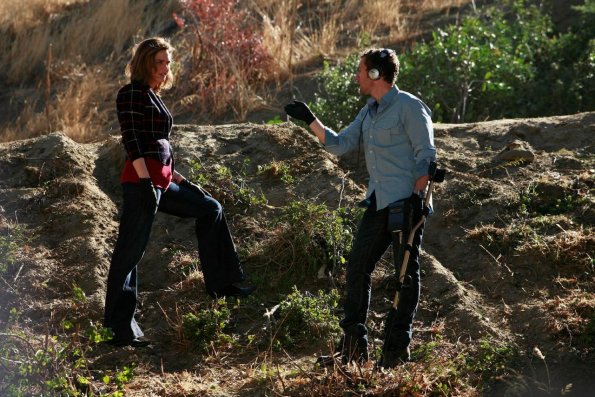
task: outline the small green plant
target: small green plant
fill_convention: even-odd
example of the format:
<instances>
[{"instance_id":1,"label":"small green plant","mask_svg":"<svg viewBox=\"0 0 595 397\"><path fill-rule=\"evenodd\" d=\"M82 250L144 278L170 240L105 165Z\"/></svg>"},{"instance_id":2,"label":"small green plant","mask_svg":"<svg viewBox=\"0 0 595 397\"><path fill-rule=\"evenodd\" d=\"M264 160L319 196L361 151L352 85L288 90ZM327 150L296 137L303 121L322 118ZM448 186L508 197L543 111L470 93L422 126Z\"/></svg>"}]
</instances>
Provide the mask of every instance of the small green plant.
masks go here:
<instances>
[{"instance_id":1,"label":"small green plant","mask_svg":"<svg viewBox=\"0 0 595 397\"><path fill-rule=\"evenodd\" d=\"M111 339L111 332L91 322L83 329L80 323L62 320L63 332L56 335L34 336L21 331L15 326L3 333L0 339L0 359L5 370L1 390L3 396L13 397L31 395L90 396L99 395L123 396L122 392L125 383L132 379L132 371L129 367L111 377L112 371L103 375L101 391L90 372L87 357L96 344ZM102 392L107 388L113 392L109 393Z\"/></svg>"},{"instance_id":2,"label":"small green plant","mask_svg":"<svg viewBox=\"0 0 595 397\"><path fill-rule=\"evenodd\" d=\"M223 165L215 165L211 167L207 167L197 161L191 161L189 176L191 180L204 187L230 211L246 212L253 207L266 204L266 198L263 193L258 193L248 185L248 177L246 173L246 169L251 160L246 157L238 173L234 174L230 168Z\"/></svg>"},{"instance_id":3,"label":"small green plant","mask_svg":"<svg viewBox=\"0 0 595 397\"><path fill-rule=\"evenodd\" d=\"M259 175L264 175L270 178L278 178L287 185L293 183L294 179L290 172L290 167L286 162L273 160L273 161L267 164L263 165L259 165L257 173Z\"/></svg>"},{"instance_id":4,"label":"small green plant","mask_svg":"<svg viewBox=\"0 0 595 397\"><path fill-rule=\"evenodd\" d=\"M282 346L291 347L310 340L313 338L322 339L337 336L340 330L338 318L335 313L338 306L340 297L338 292L334 289L327 293L321 290L315 295L308 292L301 292L294 286L291 293L280 303L278 314L279 321L277 330L275 334L276 338Z\"/></svg>"},{"instance_id":5,"label":"small green plant","mask_svg":"<svg viewBox=\"0 0 595 397\"><path fill-rule=\"evenodd\" d=\"M508 344L487 339L481 339L477 347L477 352L466 359L466 368L480 374L481 378L485 380L493 379L506 373L512 365L511 364L517 354L514 348Z\"/></svg>"},{"instance_id":6,"label":"small green plant","mask_svg":"<svg viewBox=\"0 0 595 397\"><path fill-rule=\"evenodd\" d=\"M197 350L203 353L207 353L210 346L213 345L218 346L222 344L232 342L232 337L225 333L225 329L230 321L231 313L228 307L225 299L218 299L210 309L202 309L195 313L191 312L183 315L182 322L185 338L193 344Z\"/></svg>"},{"instance_id":7,"label":"small green plant","mask_svg":"<svg viewBox=\"0 0 595 397\"><path fill-rule=\"evenodd\" d=\"M19 251L26 243L28 239L26 237L24 228L17 224L0 225L0 275L4 275L17 261Z\"/></svg>"},{"instance_id":8,"label":"small green plant","mask_svg":"<svg viewBox=\"0 0 595 397\"><path fill-rule=\"evenodd\" d=\"M586 198L578 195L571 191L560 186L533 182L520 192L519 201L519 210L524 216L547 215L557 215L573 211L587 202Z\"/></svg>"},{"instance_id":9,"label":"small green plant","mask_svg":"<svg viewBox=\"0 0 595 397\"><path fill-rule=\"evenodd\" d=\"M284 123L286 121L281 119L281 116L277 115L272 119L269 120L265 123L268 125L275 125Z\"/></svg>"}]
</instances>

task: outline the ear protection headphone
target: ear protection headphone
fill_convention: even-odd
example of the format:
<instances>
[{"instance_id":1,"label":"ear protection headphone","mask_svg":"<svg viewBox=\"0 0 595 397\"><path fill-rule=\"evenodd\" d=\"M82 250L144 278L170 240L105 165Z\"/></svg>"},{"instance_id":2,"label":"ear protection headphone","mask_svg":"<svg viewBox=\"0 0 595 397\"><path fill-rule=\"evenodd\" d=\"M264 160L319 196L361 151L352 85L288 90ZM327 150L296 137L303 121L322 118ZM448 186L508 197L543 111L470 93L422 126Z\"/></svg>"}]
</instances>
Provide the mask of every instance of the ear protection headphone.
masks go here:
<instances>
[{"instance_id":1,"label":"ear protection headphone","mask_svg":"<svg viewBox=\"0 0 595 397\"><path fill-rule=\"evenodd\" d=\"M373 80L378 80L380 77L380 72L379 68L373 68L368 71L368 77Z\"/></svg>"},{"instance_id":2,"label":"ear protection headphone","mask_svg":"<svg viewBox=\"0 0 595 397\"><path fill-rule=\"evenodd\" d=\"M368 77L373 80L378 80L381 76L381 74L382 70L380 66L376 66L368 71ZM382 49L380 52L379 57L382 59L392 54L395 51L388 49Z\"/></svg>"}]
</instances>

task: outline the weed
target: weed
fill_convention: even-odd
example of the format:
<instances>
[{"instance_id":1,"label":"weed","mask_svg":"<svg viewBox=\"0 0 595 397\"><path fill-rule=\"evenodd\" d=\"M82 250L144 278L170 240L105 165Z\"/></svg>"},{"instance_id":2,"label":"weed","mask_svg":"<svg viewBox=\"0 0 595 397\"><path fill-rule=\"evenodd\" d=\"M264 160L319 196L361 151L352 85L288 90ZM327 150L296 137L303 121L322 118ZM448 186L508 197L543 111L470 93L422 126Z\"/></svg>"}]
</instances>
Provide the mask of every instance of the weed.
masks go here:
<instances>
[{"instance_id":1,"label":"weed","mask_svg":"<svg viewBox=\"0 0 595 397\"><path fill-rule=\"evenodd\" d=\"M184 48L191 57L188 68L183 71L188 77L184 79L185 83L181 88L187 95L180 103L189 110L199 110L209 118L217 118L232 112L236 119L243 119L249 109L260 101L255 101L257 94L272 69L272 60L260 37L260 28L244 9L240 7L237 0L190 0L183 3L184 10L183 18L178 18L178 23L185 33Z\"/></svg>"},{"instance_id":2,"label":"weed","mask_svg":"<svg viewBox=\"0 0 595 397\"><path fill-rule=\"evenodd\" d=\"M4 225L4 221L3 224L0 228L0 275L6 274L14 266L18 259L19 252L28 240L25 234L24 228L17 224L9 224Z\"/></svg>"},{"instance_id":3,"label":"weed","mask_svg":"<svg viewBox=\"0 0 595 397\"><path fill-rule=\"evenodd\" d=\"M0 390L1 395L11 397L30 395L91 396L100 395L123 396L123 386L133 378L133 367L126 367L121 371L108 371L103 373L101 385L98 385L89 367L90 363L87 358L97 344L110 340L112 336L111 331L101 327L87 319L82 322L75 319L64 318L60 321L61 331L49 329L46 335L37 336L26 333L18 322L19 320L15 315L5 331L0 334L0 362L2 366L4 378ZM87 305L86 299L80 288L73 284L72 304L82 307Z\"/></svg>"},{"instance_id":4,"label":"weed","mask_svg":"<svg viewBox=\"0 0 595 397\"><path fill-rule=\"evenodd\" d=\"M258 166L257 174L266 176L270 178L278 178L287 185L293 183L294 179L290 172L290 168L288 164L282 161L277 161L273 160L273 161L267 164Z\"/></svg>"},{"instance_id":5,"label":"weed","mask_svg":"<svg viewBox=\"0 0 595 397\"><path fill-rule=\"evenodd\" d=\"M274 219L270 228L271 237L264 240L262 244L255 247L251 260L261 264L264 268L260 275L268 280L274 280L272 286L286 291L294 285L299 285L307 280L339 272L346 261L345 257L351 248L355 224L362 212L348 209L331 210L324 204L316 204L310 201L295 201L283 208L282 214Z\"/></svg>"},{"instance_id":6,"label":"weed","mask_svg":"<svg viewBox=\"0 0 595 397\"><path fill-rule=\"evenodd\" d=\"M481 339L477 347L477 351L475 355L470 356L465 359L465 366L467 370L473 371L479 374L483 380L489 380L505 374L510 367L510 362L518 355L512 345L487 339Z\"/></svg>"},{"instance_id":7,"label":"weed","mask_svg":"<svg viewBox=\"0 0 595 397\"><path fill-rule=\"evenodd\" d=\"M291 293L280 303L278 314L279 320L275 336L282 346L289 347L294 347L313 338L322 339L337 336L340 330L335 312L339 304L339 293L334 289L327 293L321 290L315 295L308 292L301 292L294 286Z\"/></svg>"},{"instance_id":8,"label":"weed","mask_svg":"<svg viewBox=\"0 0 595 397\"><path fill-rule=\"evenodd\" d=\"M228 307L225 299L218 299L210 309L202 309L195 313L190 312L182 316L183 326L185 339L191 342L198 351L206 354L210 346L219 346L225 343L229 343L233 340L229 335L225 333L225 327L229 324L231 313Z\"/></svg>"},{"instance_id":9,"label":"weed","mask_svg":"<svg viewBox=\"0 0 595 397\"><path fill-rule=\"evenodd\" d=\"M189 165L190 169L189 174L190 179L209 190L214 197L220 202L231 212L236 211L244 213L256 206L262 205L266 203L266 199L262 193L258 194L255 190L248 185L246 171L246 167L250 164L250 159L245 159L242 167L238 175L234 175L229 167L221 165L216 165L212 167L206 166L197 161L191 161Z\"/></svg>"}]
</instances>

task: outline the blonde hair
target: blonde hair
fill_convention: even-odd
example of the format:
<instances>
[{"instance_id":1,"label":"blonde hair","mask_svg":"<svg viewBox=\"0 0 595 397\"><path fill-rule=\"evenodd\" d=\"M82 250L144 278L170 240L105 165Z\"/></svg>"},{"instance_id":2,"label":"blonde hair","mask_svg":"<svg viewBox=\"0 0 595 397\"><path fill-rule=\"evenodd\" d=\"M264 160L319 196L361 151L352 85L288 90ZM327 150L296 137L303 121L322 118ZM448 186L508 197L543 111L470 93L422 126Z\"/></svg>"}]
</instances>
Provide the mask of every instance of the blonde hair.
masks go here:
<instances>
[{"instance_id":1,"label":"blonde hair","mask_svg":"<svg viewBox=\"0 0 595 397\"><path fill-rule=\"evenodd\" d=\"M140 82L145 84L149 84L155 67L154 60L157 53L164 50L171 54L174 50L173 46L166 40L160 37L152 37L154 38L145 39L134 48L132 58L126 68L126 74L130 79L131 82ZM173 84L173 74L170 69L164 83L158 90L170 88Z\"/></svg>"}]
</instances>

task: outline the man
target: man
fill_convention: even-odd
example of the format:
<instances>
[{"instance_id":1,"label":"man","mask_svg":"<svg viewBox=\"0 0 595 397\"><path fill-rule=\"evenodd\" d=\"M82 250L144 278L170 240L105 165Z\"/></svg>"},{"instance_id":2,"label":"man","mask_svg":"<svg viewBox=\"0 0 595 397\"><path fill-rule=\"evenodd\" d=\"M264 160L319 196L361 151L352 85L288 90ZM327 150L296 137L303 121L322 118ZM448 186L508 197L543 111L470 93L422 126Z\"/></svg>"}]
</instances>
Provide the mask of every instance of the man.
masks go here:
<instances>
[{"instance_id":1,"label":"man","mask_svg":"<svg viewBox=\"0 0 595 397\"><path fill-rule=\"evenodd\" d=\"M361 201L366 210L355 238L347 269L346 299L344 305L344 318L339 322L345 334L337 347L343 361L368 361L368 341L366 323L371 293L371 275L377 263L392 241L392 234L387 227L389 204L404 199L414 222L421 219L423 195L429 180L428 170L430 162L435 160L436 152L433 141L433 129L430 110L421 100L409 93L401 90L395 85L399 70L399 61L394 51L387 49L370 49L362 54L355 78L359 86L360 94L371 97L352 123L338 134L325 126L314 116L306 104L296 101L287 105L285 110L289 116L305 121L328 151L336 155L340 155L363 146L369 178L366 200ZM410 359L409 346L412 334L412 322L418 306L420 288L419 253L424 225L417 230L410 252L407 270L394 321L386 325L386 335L391 334L390 344L386 338L380 365L388 368ZM403 247L393 249L403 253ZM395 265L400 264L399 258L395 258Z\"/></svg>"}]
</instances>

